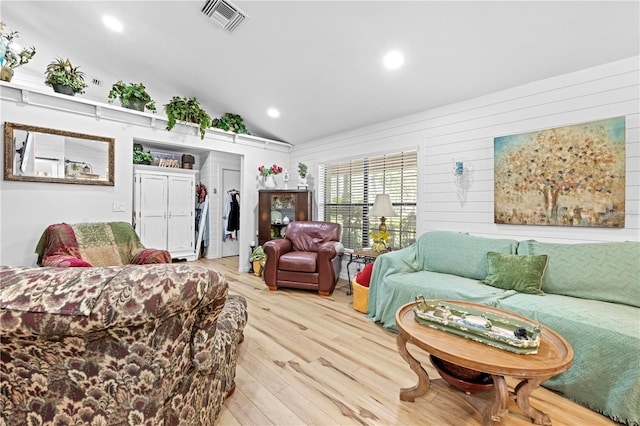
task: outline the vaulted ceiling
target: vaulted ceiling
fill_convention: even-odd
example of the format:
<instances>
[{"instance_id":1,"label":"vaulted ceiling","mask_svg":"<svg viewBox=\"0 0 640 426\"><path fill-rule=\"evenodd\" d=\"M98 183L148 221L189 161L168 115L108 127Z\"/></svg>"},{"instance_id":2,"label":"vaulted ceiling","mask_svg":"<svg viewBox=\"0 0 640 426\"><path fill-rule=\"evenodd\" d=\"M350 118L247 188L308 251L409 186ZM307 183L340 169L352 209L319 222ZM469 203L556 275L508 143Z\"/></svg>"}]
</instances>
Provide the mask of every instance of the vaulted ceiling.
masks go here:
<instances>
[{"instance_id":1,"label":"vaulted ceiling","mask_svg":"<svg viewBox=\"0 0 640 426\"><path fill-rule=\"evenodd\" d=\"M21 69L34 83L54 57L68 58L92 79L102 80L102 86L91 85L84 96L103 101L114 81L143 82L160 107L173 96L195 96L212 116L230 112L242 115L252 134L300 145L321 137L509 88L640 54L640 3L636 1L408 1L231 1L249 16L231 33L226 32L200 11L203 1L1 1L0 16L10 29L20 30L20 45L36 45L37 53L31 63L17 70L15 80L19 82ZM394 71L382 67L382 55L394 49L404 53L404 66ZM125 29L119 34L108 29L101 23L104 14L120 19ZM272 106L282 113L276 120L265 113Z\"/></svg>"}]
</instances>

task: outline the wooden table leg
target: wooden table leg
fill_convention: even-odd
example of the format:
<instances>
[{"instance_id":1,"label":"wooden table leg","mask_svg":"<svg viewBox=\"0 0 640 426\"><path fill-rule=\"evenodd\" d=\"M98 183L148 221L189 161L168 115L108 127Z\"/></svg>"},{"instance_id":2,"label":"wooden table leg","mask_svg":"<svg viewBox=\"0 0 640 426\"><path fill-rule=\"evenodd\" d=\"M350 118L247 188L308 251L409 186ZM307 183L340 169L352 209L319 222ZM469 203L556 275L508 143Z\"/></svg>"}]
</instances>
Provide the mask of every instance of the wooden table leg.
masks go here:
<instances>
[{"instance_id":1,"label":"wooden table leg","mask_svg":"<svg viewBox=\"0 0 640 426\"><path fill-rule=\"evenodd\" d=\"M515 387L516 399L517 404L522 411L531 418L533 423L548 426L552 424L550 416L530 405L530 400L529 402L530 395L534 390L538 388L541 383L549 379L550 377L538 379L525 379Z\"/></svg>"},{"instance_id":2,"label":"wooden table leg","mask_svg":"<svg viewBox=\"0 0 640 426\"><path fill-rule=\"evenodd\" d=\"M407 340L405 336L401 333L399 333L396 339L398 350L403 359L408 363L410 367L418 376L418 383L414 386L410 388L401 388L400 393L400 400L413 402L416 397L424 395L430 389L430 380L428 375L421 365L408 351L406 346Z\"/></svg>"},{"instance_id":3,"label":"wooden table leg","mask_svg":"<svg viewBox=\"0 0 640 426\"><path fill-rule=\"evenodd\" d=\"M495 394L493 403L487 407L482 413L483 421L483 425L489 425L493 422L500 422L502 416L508 412L508 400L509 394L505 379L501 376L492 375L494 386L494 390Z\"/></svg>"}]
</instances>

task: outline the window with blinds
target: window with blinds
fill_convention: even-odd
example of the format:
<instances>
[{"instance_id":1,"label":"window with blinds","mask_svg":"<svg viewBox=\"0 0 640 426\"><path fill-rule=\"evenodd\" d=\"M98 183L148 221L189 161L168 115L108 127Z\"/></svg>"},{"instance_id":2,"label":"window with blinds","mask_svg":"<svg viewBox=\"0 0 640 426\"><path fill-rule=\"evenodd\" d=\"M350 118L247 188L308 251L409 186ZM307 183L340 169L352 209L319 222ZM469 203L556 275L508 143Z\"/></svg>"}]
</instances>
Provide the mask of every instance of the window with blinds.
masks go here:
<instances>
[{"instance_id":1,"label":"window with blinds","mask_svg":"<svg viewBox=\"0 0 640 426\"><path fill-rule=\"evenodd\" d=\"M417 150L408 151L356 159L321 165L319 181L319 214L322 220L339 223L342 227L342 241L345 247L357 249L370 246L369 230L377 231L381 218L368 218L368 211L373 205L377 194L389 194L393 207L398 216L386 218L387 231L390 235L390 246L395 249L405 247L415 242L417 198Z\"/></svg>"}]
</instances>

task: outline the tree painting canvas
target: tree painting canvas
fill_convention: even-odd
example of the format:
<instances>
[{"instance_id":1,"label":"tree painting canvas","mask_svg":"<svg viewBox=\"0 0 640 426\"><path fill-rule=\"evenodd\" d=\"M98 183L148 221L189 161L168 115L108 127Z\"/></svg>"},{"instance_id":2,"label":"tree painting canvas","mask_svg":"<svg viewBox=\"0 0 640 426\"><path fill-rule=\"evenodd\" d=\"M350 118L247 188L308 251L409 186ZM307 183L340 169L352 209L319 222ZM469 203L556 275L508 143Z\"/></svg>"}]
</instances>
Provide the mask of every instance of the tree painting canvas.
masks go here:
<instances>
[{"instance_id":1,"label":"tree painting canvas","mask_svg":"<svg viewBox=\"0 0 640 426\"><path fill-rule=\"evenodd\" d=\"M625 223L625 117L619 117L599 121L494 138L494 221L498 224L517 224L623 228Z\"/></svg>"}]
</instances>

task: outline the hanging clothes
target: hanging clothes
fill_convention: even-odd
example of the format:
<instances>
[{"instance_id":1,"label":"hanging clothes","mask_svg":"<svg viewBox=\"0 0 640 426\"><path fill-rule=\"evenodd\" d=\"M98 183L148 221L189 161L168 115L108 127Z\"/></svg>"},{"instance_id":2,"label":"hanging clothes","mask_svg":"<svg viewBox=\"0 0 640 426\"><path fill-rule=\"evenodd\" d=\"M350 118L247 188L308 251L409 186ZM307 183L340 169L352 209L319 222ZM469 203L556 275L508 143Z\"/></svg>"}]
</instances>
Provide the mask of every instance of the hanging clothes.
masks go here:
<instances>
[{"instance_id":1,"label":"hanging clothes","mask_svg":"<svg viewBox=\"0 0 640 426\"><path fill-rule=\"evenodd\" d=\"M225 205L225 210L223 218L223 241L230 240L237 239L237 232L240 227L240 198L238 190L229 190L227 194Z\"/></svg>"},{"instance_id":2,"label":"hanging clothes","mask_svg":"<svg viewBox=\"0 0 640 426\"><path fill-rule=\"evenodd\" d=\"M240 230L240 212L239 193L235 192L231 194L231 201L230 212L227 230L231 232Z\"/></svg>"}]
</instances>

